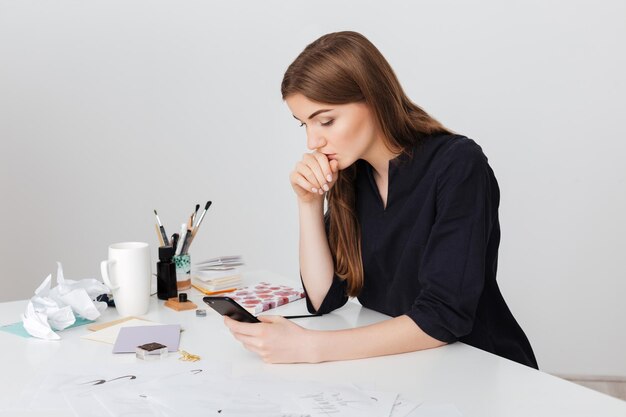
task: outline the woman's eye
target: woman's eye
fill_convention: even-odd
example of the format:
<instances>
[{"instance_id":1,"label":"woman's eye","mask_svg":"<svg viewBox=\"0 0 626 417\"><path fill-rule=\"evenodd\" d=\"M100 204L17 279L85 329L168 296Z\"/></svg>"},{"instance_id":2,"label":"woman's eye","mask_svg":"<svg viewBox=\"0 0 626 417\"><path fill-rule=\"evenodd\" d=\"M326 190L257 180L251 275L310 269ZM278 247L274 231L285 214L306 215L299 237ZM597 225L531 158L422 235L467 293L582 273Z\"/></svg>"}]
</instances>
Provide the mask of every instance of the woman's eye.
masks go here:
<instances>
[{"instance_id":1,"label":"woman's eye","mask_svg":"<svg viewBox=\"0 0 626 417\"><path fill-rule=\"evenodd\" d=\"M324 126L328 126L332 125L332 124L334 121L334 119L332 119L326 122L322 122L321 125Z\"/></svg>"},{"instance_id":2,"label":"woman's eye","mask_svg":"<svg viewBox=\"0 0 626 417\"><path fill-rule=\"evenodd\" d=\"M305 123L301 122L302 123L298 126L301 127L305 126Z\"/></svg>"}]
</instances>

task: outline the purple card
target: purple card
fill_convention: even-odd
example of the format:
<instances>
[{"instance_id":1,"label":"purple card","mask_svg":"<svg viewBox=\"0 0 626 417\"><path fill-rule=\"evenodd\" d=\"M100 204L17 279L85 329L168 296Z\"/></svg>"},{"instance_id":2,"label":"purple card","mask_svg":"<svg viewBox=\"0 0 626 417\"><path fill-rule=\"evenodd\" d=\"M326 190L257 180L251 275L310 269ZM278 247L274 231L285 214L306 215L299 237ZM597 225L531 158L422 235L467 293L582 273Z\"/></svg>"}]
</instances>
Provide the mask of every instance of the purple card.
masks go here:
<instances>
[{"instance_id":1,"label":"purple card","mask_svg":"<svg viewBox=\"0 0 626 417\"><path fill-rule=\"evenodd\" d=\"M168 347L168 352L174 352L178 350L180 338L180 325L155 325L153 326L142 326L122 327L120 330L113 348L113 353L135 353L136 347L147 343L155 342L160 343Z\"/></svg>"}]
</instances>

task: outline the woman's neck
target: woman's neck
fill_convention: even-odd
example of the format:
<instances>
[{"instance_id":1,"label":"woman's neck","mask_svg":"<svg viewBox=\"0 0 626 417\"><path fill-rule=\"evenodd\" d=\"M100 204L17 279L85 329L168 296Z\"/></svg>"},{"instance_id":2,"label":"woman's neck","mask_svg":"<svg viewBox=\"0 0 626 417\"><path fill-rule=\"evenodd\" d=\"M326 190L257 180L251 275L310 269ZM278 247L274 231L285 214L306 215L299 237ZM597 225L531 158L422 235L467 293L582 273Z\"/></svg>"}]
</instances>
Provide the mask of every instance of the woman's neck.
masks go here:
<instances>
[{"instance_id":1,"label":"woman's neck","mask_svg":"<svg viewBox=\"0 0 626 417\"><path fill-rule=\"evenodd\" d=\"M382 180L385 184L388 179L389 165L389 161L396 158L399 154L393 152L387 148L382 140L375 142L375 143L366 156L362 157L374 168L374 175L377 180Z\"/></svg>"},{"instance_id":2,"label":"woman's neck","mask_svg":"<svg viewBox=\"0 0 626 417\"><path fill-rule=\"evenodd\" d=\"M388 149L382 140L380 140L375 142L373 146L362 159L366 160L373 168L373 174L384 209L387 207L388 191L389 161L397 157L400 153L395 153Z\"/></svg>"}]
</instances>

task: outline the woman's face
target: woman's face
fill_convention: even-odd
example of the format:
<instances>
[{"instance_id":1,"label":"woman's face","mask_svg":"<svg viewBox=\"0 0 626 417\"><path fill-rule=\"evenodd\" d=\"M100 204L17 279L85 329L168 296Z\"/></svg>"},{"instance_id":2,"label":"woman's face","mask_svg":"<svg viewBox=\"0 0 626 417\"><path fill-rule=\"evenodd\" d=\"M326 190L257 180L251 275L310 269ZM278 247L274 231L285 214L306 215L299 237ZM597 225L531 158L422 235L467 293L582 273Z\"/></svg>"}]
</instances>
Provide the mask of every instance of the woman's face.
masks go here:
<instances>
[{"instance_id":1,"label":"woman's face","mask_svg":"<svg viewBox=\"0 0 626 417\"><path fill-rule=\"evenodd\" d=\"M363 103L329 104L315 102L300 94L293 94L286 98L287 104L294 116L306 130L308 148L325 154L329 160L336 160L338 164L338 169L345 169L359 159L368 159L368 153L373 152L375 142L378 136L375 119L368 106Z\"/></svg>"}]
</instances>

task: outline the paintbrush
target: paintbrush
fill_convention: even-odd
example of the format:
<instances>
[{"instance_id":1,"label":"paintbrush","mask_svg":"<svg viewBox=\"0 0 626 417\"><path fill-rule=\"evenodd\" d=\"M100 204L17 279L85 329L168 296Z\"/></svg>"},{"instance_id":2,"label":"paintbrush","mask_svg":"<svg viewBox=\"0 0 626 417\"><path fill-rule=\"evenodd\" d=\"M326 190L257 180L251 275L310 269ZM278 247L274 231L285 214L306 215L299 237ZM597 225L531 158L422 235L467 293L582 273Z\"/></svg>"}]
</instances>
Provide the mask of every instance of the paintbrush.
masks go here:
<instances>
[{"instance_id":1,"label":"paintbrush","mask_svg":"<svg viewBox=\"0 0 626 417\"><path fill-rule=\"evenodd\" d=\"M162 223L161 222L156 210L154 210L154 211L161 235L165 246L169 246L170 244L166 233Z\"/></svg>"}]
</instances>

